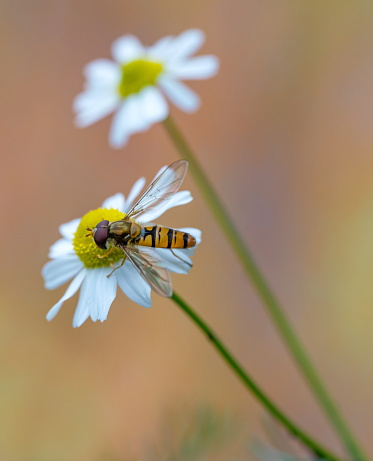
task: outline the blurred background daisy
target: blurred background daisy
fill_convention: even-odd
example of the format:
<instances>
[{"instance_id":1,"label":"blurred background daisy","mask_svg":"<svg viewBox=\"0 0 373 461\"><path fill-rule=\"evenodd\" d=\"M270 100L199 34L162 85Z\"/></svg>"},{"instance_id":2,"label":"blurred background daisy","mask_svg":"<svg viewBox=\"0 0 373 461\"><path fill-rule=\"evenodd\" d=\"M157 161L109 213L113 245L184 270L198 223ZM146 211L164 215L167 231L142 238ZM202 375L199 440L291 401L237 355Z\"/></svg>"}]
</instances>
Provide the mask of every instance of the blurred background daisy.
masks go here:
<instances>
[{"instance_id":1,"label":"blurred background daisy","mask_svg":"<svg viewBox=\"0 0 373 461\"><path fill-rule=\"evenodd\" d=\"M110 59L110 45L120 36L131 34L148 47L167 34L175 37L189 29L202 29L207 40L194 55L216 55L221 63L219 73L210 80L185 82L202 99L200 109L191 115L169 104L169 110L199 156L201 162L248 243L346 417L368 453L373 454L371 393L373 378L371 325L373 321L373 185L372 3L367 1L311 2L206 0L202 2L124 2L117 0L98 2L65 0L60 2L0 0L2 73L1 79L2 165L0 172L2 214L8 233L2 238L0 350L0 456L5 459L103 460L105 454L141 453L147 440L155 440L163 410L208 401L213 407L243 412L250 433L260 436L262 410L185 316L169 300L154 296L152 309L134 309L119 292L108 323L87 322L79 329L70 328L76 300L67 300L56 321L48 323L44 315L66 289L45 291L40 273L49 247L58 239L58 225L84 213L118 191L126 193L139 176L152 177L158 168L180 158L159 122L148 131L131 137L123 149L114 149L108 145L111 116L85 129L75 128L72 101L83 90L83 66L99 57ZM182 187L194 196L193 204L168 211L167 224L177 227L190 226L203 230L203 241L193 259L194 266L188 277L173 277L174 287L214 328L268 392L302 426L330 448L340 451L340 446L288 356L189 173Z\"/></svg>"},{"instance_id":2,"label":"blurred background daisy","mask_svg":"<svg viewBox=\"0 0 373 461\"><path fill-rule=\"evenodd\" d=\"M154 45L147 47L141 44L138 38L132 35L124 35L113 42L111 49L114 61L106 59L96 59L85 66L84 71L86 77L85 90L74 99L74 107L77 127L85 127L114 112L109 138L110 145L117 148L125 145L132 134L145 131L156 122L163 121L168 115L169 111L165 95L178 107L185 112L194 112L200 107L200 98L180 80L184 79L204 79L214 76L218 69L218 60L215 56L209 55L194 57L190 56L203 44L205 39L203 31L191 28L175 37L167 36L158 39Z\"/></svg>"}]
</instances>

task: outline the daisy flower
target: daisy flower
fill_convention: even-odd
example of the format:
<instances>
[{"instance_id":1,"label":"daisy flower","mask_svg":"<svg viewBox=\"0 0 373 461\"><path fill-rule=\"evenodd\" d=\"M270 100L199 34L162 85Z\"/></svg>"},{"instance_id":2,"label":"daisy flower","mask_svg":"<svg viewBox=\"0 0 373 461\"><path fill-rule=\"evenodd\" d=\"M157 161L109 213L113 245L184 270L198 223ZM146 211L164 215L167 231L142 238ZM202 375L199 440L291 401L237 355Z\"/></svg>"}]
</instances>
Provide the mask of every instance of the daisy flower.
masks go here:
<instances>
[{"instance_id":1,"label":"daisy flower","mask_svg":"<svg viewBox=\"0 0 373 461\"><path fill-rule=\"evenodd\" d=\"M76 114L76 126L85 127L114 112L109 138L110 145L117 148L124 145L133 133L145 131L154 123L162 121L167 117L169 110L165 96L183 111L188 112L196 111L201 103L197 94L182 83L181 79L206 79L216 74L218 69L218 59L211 55L191 57L194 52L198 50L205 40L202 30L192 29L181 33L178 37L165 36L149 47L144 46L134 35L125 35L114 41L111 50L114 61L106 59L98 59L91 62L83 69L86 79L85 90L75 98L73 107Z\"/></svg>"},{"instance_id":2,"label":"daisy flower","mask_svg":"<svg viewBox=\"0 0 373 461\"><path fill-rule=\"evenodd\" d=\"M118 248L106 258L102 259L98 257L108 252L98 248L91 237L87 237L87 228L94 228L97 223L104 219L111 221L117 221L123 219L123 214L128 212L137 196L143 188L145 183L145 178L140 178L134 185L126 199L123 194L119 193L105 200L101 207L86 214L80 219L76 219L61 225L59 229L62 237L50 247L49 255L50 261L45 264L42 271L46 289L55 289L72 279L64 295L50 310L47 315L47 320L52 320L60 310L64 302L73 296L80 288L80 295L73 319L73 327L80 327L89 316L94 321L102 321L106 320L110 307L116 295L117 284L133 302L145 307L151 307L151 290L149 285L141 276L132 263L128 260L108 277L114 266L119 266L123 259L123 252ZM158 248L154 248L167 271L187 274L191 266L190 256L193 254L195 247L187 249L170 250ZM193 199L189 191L179 191L158 211L148 211L141 215L142 224L150 223L170 208L188 203ZM198 245L201 239L201 231L193 228L185 228L180 231L191 233L195 237Z\"/></svg>"}]
</instances>

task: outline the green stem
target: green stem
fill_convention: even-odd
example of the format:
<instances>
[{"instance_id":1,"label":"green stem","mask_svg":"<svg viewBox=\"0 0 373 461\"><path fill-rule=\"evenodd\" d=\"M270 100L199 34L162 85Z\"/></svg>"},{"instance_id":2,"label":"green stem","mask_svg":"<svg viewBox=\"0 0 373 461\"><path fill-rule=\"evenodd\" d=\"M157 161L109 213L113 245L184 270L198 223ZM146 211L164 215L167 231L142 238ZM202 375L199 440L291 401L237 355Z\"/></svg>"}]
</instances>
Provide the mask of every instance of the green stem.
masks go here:
<instances>
[{"instance_id":1,"label":"green stem","mask_svg":"<svg viewBox=\"0 0 373 461\"><path fill-rule=\"evenodd\" d=\"M171 139L183 158L188 160L192 173L208 204L252 282L261 298L268 312L279 331L283 339L323 410L339 436L345 447L355 461L364 461L366 458L344 420L335 403L324 386L300 341L290 325L280 304L266 281L224 206L185 139L169 115L163 123Z\"/></svg>"},{"instance_id":2,"label":"green stem","mask_svg":"<svg viewBox=\"0 0 373 461\"><path fill-rule=\"evenodd\" d=\"M271 415L278 421L295 437L309 448L318 458L327 459L331 461L340 461L339 458L320 445L297 426L280 410L260 388L238 362L212 330L209 326L181 297L174 292L171 298L190 318L205 334L229 366L243 383L262 404Z\"/></svg>"}]
</instances>

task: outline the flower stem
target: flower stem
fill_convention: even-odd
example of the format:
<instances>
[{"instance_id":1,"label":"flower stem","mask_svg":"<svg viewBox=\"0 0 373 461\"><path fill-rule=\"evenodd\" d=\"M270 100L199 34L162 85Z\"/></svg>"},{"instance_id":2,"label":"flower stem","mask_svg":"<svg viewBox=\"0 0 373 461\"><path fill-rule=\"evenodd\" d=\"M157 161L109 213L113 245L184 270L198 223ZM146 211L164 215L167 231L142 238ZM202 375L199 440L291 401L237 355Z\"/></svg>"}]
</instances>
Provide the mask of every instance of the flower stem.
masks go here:
<instances>
[{"instance_id":1,"label":"flower stem","mask_svg":"<svg viewBox=\"0 0 373 461\"><path fill-rule=\"evenodd\" d=\"M282 308L261 272L224 206L207 177L190 147L170 116L162 123L182 157L188 160L192 173L215 217L221 227L261 298L267 310L303 375L329 420L335 429L346 449L355 460L364 461L366 458L344 420L340 412L322 382L296 334L293 330Z\"/></svg>"},{"instance_id":2,"label":"flower stem","mask_svg":"<svg viewBox=\"0 0 373 461\"><path fill-rule=\"evenodd\" d=\"M262 404L271 415L278 421L295 437L310 449L315 456L322 459L327 459L331 461L341 461L338 457L330 452L314 440L304 432L285 415L270 399L260 388L238 362L212 330L206 322L178 295L174 292L171 298L190 318L206 335L213 345L224 359L228 365L244 384Z\"/></svg>"}]
</instances>

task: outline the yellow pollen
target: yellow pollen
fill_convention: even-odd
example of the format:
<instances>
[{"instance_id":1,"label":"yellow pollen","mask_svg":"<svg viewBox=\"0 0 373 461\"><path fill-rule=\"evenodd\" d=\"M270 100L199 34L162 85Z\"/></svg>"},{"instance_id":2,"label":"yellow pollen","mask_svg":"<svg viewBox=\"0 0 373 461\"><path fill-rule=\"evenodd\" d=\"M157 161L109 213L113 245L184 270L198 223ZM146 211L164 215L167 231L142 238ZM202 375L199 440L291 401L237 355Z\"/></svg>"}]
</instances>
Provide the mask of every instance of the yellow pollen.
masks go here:
<instances>
[{"instance_id":1,"label":"yellow pollen","mask_svg":"<svg viewBox=\"0 0 373 461\"><path fill-rule=\"evenodd\" d=\"M131 94L139 92L145 87L155 85L158 77L163 71L163 65L157 62L149 61L145 59L140 59L127 63L122 66L122 74L120 83L118 87L118 91L121 97L125 98Z\"/></svg>"},{"instance_id":2,"label":"yellow pollen","mask_svg":"<svg viewBox=\"0 0 373 461\"><path fill-rule=\"evenodd\" d=\"M121 261L123 258L123 251L118 248L113 251L107 258L102 259L98 257L104 255L110 250L101 250L95 243L91 235L87 236L87 228L93 229L97 224L103 220L108 220L111 222L123 219L124 213L114 209L98 208L100 209L93 210L84 215L80 222L73 239L73 243L74 251L83 263L86 268L95 269L93 268L107 267Z\"/></svg>"}]
</instances>

